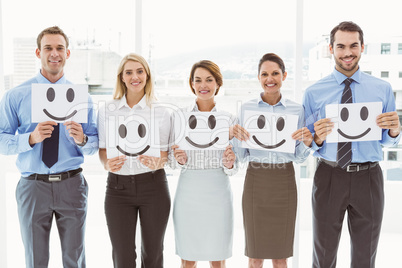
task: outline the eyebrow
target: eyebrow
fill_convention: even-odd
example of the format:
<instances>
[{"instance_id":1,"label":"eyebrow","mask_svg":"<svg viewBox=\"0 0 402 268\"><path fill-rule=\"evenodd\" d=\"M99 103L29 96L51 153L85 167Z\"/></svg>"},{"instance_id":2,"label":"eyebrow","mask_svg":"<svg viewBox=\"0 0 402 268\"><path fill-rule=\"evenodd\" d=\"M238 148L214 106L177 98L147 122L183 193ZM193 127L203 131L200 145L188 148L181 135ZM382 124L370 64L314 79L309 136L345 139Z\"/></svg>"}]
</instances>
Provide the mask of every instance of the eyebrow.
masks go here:
<instances>
[{"instance_id":1,"label":"eyebrow","mask_svg":"<svg viewBox=\"0 0 402 268\"><path fill-rule=\"evenodd\" d=\"M212 75L207 77L206 78L206 79L214 77ZM201 79L201 77L197 77L196 75L195 79Z\"/></svg>"},{"instance_id":2,"label":"eyebrow","mask_svg":"<svg viewBox=\"0 0 402 268\"><path fill-rule=\"evenodd\" d=\"M359 42L355 42L351 44L350 45L350 46L357 45L359 45ZM335 45L337 46L347 46L345 44L339 43L337 44Z\"/></svg>"}]
</instances>

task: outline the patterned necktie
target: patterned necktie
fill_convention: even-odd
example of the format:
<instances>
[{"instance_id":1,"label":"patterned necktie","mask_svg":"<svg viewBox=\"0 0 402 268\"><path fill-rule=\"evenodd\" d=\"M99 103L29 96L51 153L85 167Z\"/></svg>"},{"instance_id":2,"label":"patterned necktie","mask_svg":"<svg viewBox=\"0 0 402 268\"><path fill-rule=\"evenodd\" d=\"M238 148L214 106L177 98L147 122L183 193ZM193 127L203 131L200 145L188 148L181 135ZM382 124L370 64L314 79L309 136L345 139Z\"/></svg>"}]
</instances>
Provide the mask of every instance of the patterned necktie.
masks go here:
<instances>
[{"instance_id":1,"label":"patterned necktie","mask_svg":"<svg viewBox=\"0 0 402 268\"><path fill-rule=\"evenodd\" d=\"M47 138L43 141L42 156L42 160L48 168L50 168L58 161L59 143L59 124L56 125L58 126L54 126L54 129L52 133L51 137Z\"/></svg>"},{"instance_id":2,"label":"patterned necktie","mask_svg":"<svg viewBox=\"0 0 402 268\"><path fill-rule=\"evenodd\" d=\"M337 156L337 161L338 165L342 168L344 168L351 163L352 157L352 143L350 142L340 142L338 143ZM352 103L352 94L351 90L350 85L353 81L352 79L348 78L344 81L345 86L341 100L341 104L346 103Z\"/></svg>"}]
</instances>

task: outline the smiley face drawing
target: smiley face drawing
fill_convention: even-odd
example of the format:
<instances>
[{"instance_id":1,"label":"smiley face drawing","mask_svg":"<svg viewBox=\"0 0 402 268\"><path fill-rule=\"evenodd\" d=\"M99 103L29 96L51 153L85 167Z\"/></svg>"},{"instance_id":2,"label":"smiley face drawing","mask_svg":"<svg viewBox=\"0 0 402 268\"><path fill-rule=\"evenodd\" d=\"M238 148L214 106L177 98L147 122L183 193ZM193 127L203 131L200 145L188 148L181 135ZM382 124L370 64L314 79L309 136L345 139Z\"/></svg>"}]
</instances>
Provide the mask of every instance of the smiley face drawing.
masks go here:
<instances>
[{"instance_id":1,"label":"smiley face drawing","mask_svg":"<svg viewBox=\"0 0 402 268\"><path fill-rule=\"evenodd\" d=\"M48 117L54 120L59 121L63 121L72 118L77 112L77 110L73 110L69 115L63 117L59 117L55 116L48 112L49 111L45 108L44 107L43 111ZM47 90L46 96L48 101L51 102L55 101L56 93L53 87L49 87ZM66 100L71 103L72 102L74 101L75 95L74 89L70 88L69 87L66 93Z\"/></svg>"},{"instance_id":2,"label":"smiley face drawing","mask_svg":"<svg viewBox=\"0 0 402 268\"><path fill-rule=\"evenodd\" d=\"M146 147L142 150L138 152L134 153L130 153L124 150L118 145L116 145L117 150L123 154L130 157L136 157L143 154L150 149L150 145L146 145ZM127 138L127 135L128 133L126 125L124 123L119 126L118 131L120 138L125 139ZM144 138L146 135L147 130L144 124L143 125L142 123L138 125L138 129L137 131L140 138ZM138 134L136 133L132 134L132 133L129 134L133 135Z\"/></svg>"},{"instance_id":3,"label":"smiley face drawing","mask_svg":"<svg viewBox=\"0 0 402 268\"><path fill-rule=\"evenodd\" d=\"M175 134L176 144L179 145L180 149L187 150L216 150L225 149L229 142L229 129L230 115L218 112L181 112L175 116Z\"/></svg>"},{"instance_id":4,"label":"smiley face drawing","mask_svg":"<svg viewBox=\"0 0 402 268\"><path fill-rule=\"evenodd\" d=\"M286 141L286 139L283 139L279 142L273 145L267 145L260 142L256 136L257 135L252 135L253 140L260 146L266 149L274 149L279 147L283 145ZM279 132L283 130L285 126L285 120L283 117L279 117L277 120L276 124L276 128ZM266 123L266 119L264 115L260 115L258 118L257 123L257 125L259 129L263 129L265 127Z\"/></svg>"},{"instance_id":5,"label":"smiley face drawing","mask_svg":"<svg viewBox=\"0 0 402 268\"><path fill-rule=\"evenodd\" d=\"M244 110L242 124L244 128L250 133L250 139L242 142L242 147L254 149L294 153L295 141L291 138L291 134L297 129L298 119L298 115L283 114L248 110Z\"/></svg>"},{"instance_id":6,"label":"smiley face drawing","mask_svg":"<svg viewBox=\"0 0 402 268\"><path fill-rule=\"evenodd\" d=\"M348 139L353 140L359 139L363 137L368 134L371 130L371 129L369 126L365 131L360 134L352 136L345 133L339 128L337 130L340 135ZM366 121L369 115L369 111L367 107L366 106L362 106L360 110L360 117L362 121ZM344 122L346 122L349 118L349 111L347 107L343 107L340 112L340 119Z\"/></svg>"},{"instance_id":7,"label":"smiley face drawing","mask_svg":"<svg viewBox=\"0 0 402 268\"><path fill-rule=\"evenodd\" d=\"M87 123L88 95L88 85L58 84L33 84L32 89L31 100L32 122L54 121L59 123L68 120L72 120L78 123Z\"/></svg>"},{"instance_id":8,"label":"smiley face drawing","mask_svg":"<svg viewBox=\"0 0 402 268\"><path fill-rule=\"evenodd\" d=\"M193 141L187 136L185 138L189 144L190 143L192 146L203 149L210 147L216 143L219 139L219 137L214 137L216 138L212 141L206 144L199 144ZM195 129L197 125L197 118L195 115L191 115L188 120L188 124L190 128L191 129ZM208 126L212 131L216 126L216 119L214 115L209 115L208 118Z\"/></svg>"},{"instance_id":9,"label":"smiley face drawing","mask_svg":"<svg viewBox=\"0 0 402 268\"><path fill-rule=\"evenodd\" d=\"M326 115L325 113L326 118L331 118L331 120L334 124L334 128L331 133L327 137L325 142L329 143L346 142L359 141L380 140L382 135L381 130L376 124L376 117L382 113L382 102L373 102L369 103L358 103L336 104L330 104L325 107Z\"/></svg>"}]
</instances>

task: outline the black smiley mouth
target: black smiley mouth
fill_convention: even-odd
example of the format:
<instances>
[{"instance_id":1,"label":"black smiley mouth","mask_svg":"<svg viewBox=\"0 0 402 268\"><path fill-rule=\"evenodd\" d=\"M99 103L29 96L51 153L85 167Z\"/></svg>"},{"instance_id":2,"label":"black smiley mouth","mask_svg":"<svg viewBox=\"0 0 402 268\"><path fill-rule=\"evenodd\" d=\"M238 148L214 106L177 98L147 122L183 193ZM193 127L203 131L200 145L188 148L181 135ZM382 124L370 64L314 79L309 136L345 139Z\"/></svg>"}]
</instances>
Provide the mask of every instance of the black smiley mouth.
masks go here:
<instances>
[{"instance_id":1,"label":"black smiley mouth","mask_svg":"<svg viewBox=\"0 0 402 268\"><path fill-rule=\"evenodd\" d=\"M54 116L51 114L45 109L43 109L43 112L50 118L54 120L61 121L69 119L73 117L77 112L77 110L74 111L69 115L65 117L58 117Z\"/></svg>"},{"instance_id":2,"label":"black smiley mouth","mask_svg":"<svg viewBox=\"0 0 402 268\"><path fill-rule=\"evenodd\" d=\"M252 137L255 142L260 146L266 149L274 149L279 147L285 143L287 141L284 139L280 142L275 145L266 145L262 143L257 139L255 135L252 136Z\"/></svg>"},{"instance_id":3,"label":"black smiley mouth","mask_svg":"<svg viewBox=\"0 0 402 268\"><path fill-rule=\"evenodd\" d=\"M185 137L185 138L189 144L190 143L193 146L199 148L207 148L215 144L219 139L219 137L217 137L211 142L207 144L198 144L192 141L189 137Z\"/></svg>"},{"instance_id":4,"label":"black smiley mouth","mask_svg":"<svg viewBox=\"0 0 402 268\"><path fill-rule=\"evenodd\" d=\"M141 151L137 153L129 153L124 150L118 145L116 147L119 151L125 155L131 157L135 157L143 154L151 147L148 145Z\"/></svg>"},{"instance_id":5,"label":"black smiley mouth","mask_svg":"<svg viewBox=\"0 0 402 268\"><path fill-rule=\"evenodd\" d=\"M339 129L338 128L338 133L342 136L348 139L358 139L368 134L371 130L371 128L368 128L366 131L359 135L353 136L348 135L343 132Z\"/></svg>"}]
</instances>

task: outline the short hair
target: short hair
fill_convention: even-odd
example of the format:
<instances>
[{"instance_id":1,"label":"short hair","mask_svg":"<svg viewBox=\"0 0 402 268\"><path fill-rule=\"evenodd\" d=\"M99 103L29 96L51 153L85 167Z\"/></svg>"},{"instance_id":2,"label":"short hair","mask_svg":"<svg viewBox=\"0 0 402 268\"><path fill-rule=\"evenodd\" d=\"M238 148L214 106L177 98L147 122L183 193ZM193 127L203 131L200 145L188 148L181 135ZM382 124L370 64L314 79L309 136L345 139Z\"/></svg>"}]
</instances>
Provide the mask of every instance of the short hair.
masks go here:
<instances>
[{"instance_id":1,"label":"short hair","mask_svg":"<svg viewBox=\"0 0 402 268\"><path fill-rule=\"evenodd\" d=\"M203 68L209 71L215 79L218 86L217 91L216 89L215 95L217 95L221 86L223 85L223 77L220 70L219 66L213 62L208 60L201 60L193 65L190 73L189 82L190 88L195 95L195 91L192 85L193 81L194 83L194 78L195 72L197 68Z\"/></svg>"},{"instance_id":2,"label":"short hair","mask_svg":"<svg viewBox=\"0 0 402 268\"><path fill-rule=\"evenodd\" d=\"M57 26L53 26L45 29L40 32L37 38L37 46L40 51L41 47L41 41L44 35L50 34L55 35L62 35L64 38L66 42L66 48L70 47L69 46L69 40L67 36L63 31L62 29L61 29Z\"/></svg>"},{"instance_id":3,"label":"short hair","mask_svg":"<svg viewBox=\"0 0 402 268\"><path fill-rule=\"evenodd\" d=\"M361 28L356 24L354 22L348 21L343 21L333 28L330 34L330 45L333 47L335 40L335 35L337 31L356 32L360 33L359 34L359 38L362 46L364 43L363 32Z\"/></svg>"},{"instance_id":4,"label":"short hair","mask_svg":"<svg viewBox=\"0 0 402 268\"><path fill-rule=\"evenodd\" d=\"M154 93L153 82L153 78L150 71L149 65L143 57L135 53L131 53L123 57L119 65L117 73L117 77L116 84L113 95L113 99L121 99L127 92L127 88L125 84L122 80L123 73L125 64L129 61L132 61L140 63L143 66L147 76L146 84L144 89L146 98L146 102L148 106L151 106L152 101L156 100Z\"/></svg>"},{"instance_id":5,"label":"short hair","mask_svg":"<svg viewBox=\"0 0 402 268\"><path fill-rule=\"evenodd\" d=\"M264 55L263 55L259 62L258 69L258 75L260 72L260 70L263 63L267 61L271 61L277 63L281 70L284 75L285 71L285 65L282 59L277 55L273 53L268 53Z\"/></svg>"}]
</instances>

